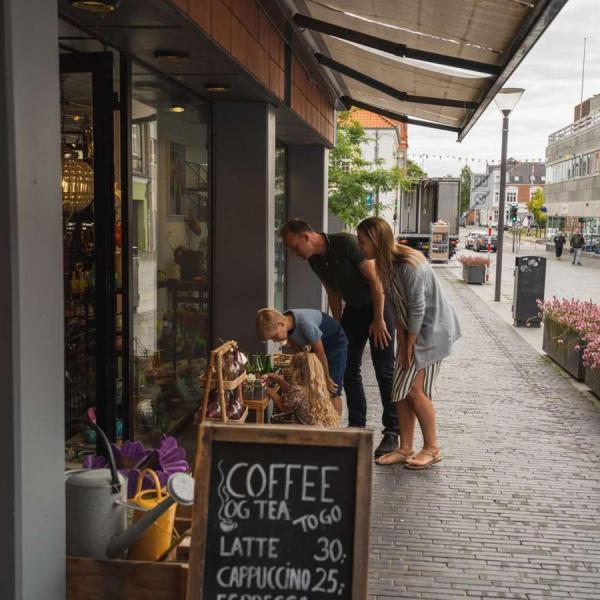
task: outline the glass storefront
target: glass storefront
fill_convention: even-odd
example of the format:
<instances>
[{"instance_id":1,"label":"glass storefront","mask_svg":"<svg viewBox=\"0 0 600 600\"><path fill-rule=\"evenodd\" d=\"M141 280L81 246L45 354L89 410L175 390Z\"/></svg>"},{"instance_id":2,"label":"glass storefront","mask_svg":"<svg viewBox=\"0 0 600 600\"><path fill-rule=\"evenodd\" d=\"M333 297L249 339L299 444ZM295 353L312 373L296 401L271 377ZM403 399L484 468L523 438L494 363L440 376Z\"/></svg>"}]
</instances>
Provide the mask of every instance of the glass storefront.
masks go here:
<instances>
[{"instance_id":1,"label":"glass storefront","mask_svg":"<svg viewBox=\"0 0 600 600\"><path fill-rule=\"evenodd\" d=\"M65 321L65 412L68 459L95 442L83 435L77 419L95 418L112 439L136 439L153 446L164 433L177 434L190 423L199 401L198 377L205 368L210 336L209 327L209 112L207 104L172 81L152 72L65 23L61 23L61 127Z\"/></svg>"},{"instance_id":2,"label":"glass storefront","mask_svg":"<svg viewBox=\"0 0 600 600\"><path fill-rule=\"evenodd\" d=\"M132 391L134 436L151 444L161 434L173 431L185 424L197 406L199 396L198 377L206 367L209 315L208 296L209 284L208 111L206 105L193 96L178 93L175 98L166 94L164 85L138 65L133 64L131 148L132 154L131 216L130 225L133 260L133 384Z\"/></svg>"},{"instance_id":3,"label":"glass storefront","mask_svg":"<svg viewBox=\"0 0 600 600\"><path fill-rule=\"evenodd\" d=\"M275 263L274 267L275 279L275 302L274 306L277 310L282 311L286 308L287 301L286 294L286 251L279 233L280 229L284 225L288 218L287 201L287 191L288 155L286 146L282 142L277 142L275 156Z\"/></svg>"}]
</instances>

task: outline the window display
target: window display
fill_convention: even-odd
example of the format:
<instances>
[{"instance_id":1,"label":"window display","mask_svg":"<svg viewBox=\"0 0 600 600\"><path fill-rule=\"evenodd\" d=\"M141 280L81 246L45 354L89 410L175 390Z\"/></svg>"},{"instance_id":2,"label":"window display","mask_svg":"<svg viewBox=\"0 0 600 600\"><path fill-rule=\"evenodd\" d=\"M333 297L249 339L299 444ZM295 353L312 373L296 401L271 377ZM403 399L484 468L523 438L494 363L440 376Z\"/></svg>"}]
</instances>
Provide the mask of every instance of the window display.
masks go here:
<instances>
[{"instance_id":1,"label":"window display","mask_svg":"<svg viewBox=\"0 0 600 600\"><path fill-rule=\"evenodd\" d=\"M208 156L208 112L199 99L179 93L176 112L165 82L134 64L132 95L132 221L130 225L133 261L132 303L133 307L133 395L131 406L135 438L151 444L164 433L176 431L191 419L201 396L198 377L206 368L208 328L209 251Z\"/></svg>"}]
</instances>

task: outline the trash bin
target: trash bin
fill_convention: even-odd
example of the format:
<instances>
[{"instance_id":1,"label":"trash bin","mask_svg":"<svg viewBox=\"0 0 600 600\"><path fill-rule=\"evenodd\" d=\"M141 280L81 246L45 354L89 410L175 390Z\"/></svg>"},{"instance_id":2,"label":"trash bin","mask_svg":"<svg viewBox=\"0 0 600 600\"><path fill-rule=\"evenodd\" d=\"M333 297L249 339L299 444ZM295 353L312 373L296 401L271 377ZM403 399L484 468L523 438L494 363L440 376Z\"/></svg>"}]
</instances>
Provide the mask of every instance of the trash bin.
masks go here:
<instances>
[{"instance_id":1,"label":"trash bin","mask_svg":"<svg viewBox=\"0 0 600 600\"><path fill-rule=\"evenodd\" d=\"M514 277L514 288L512 312L515 326L540 327L541 321L537 301L544 300L546 265L546 259L538 256L522 256L516 258Z\"/></svg>"}]
</instances>

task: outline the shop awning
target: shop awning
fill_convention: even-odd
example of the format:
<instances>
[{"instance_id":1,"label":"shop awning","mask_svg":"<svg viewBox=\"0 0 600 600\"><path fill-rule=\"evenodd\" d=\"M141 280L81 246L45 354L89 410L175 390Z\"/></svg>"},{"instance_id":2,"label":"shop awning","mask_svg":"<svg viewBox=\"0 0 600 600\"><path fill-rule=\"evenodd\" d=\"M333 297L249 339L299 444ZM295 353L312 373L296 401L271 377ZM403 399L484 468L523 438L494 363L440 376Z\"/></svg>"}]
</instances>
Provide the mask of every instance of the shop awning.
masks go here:
<instances>
[{"instance_id":1,"label":"shop awning","mask_svg":"<svg viewBox=\"0 0 600 600\"><path fill-rule=\"evenodd\" d=\"M463 138L568 0L296 0L294 20L315 50L315 58L328 73L346 107L356 106L406 122L454 131Z\"/></svg>"}]
</instances>

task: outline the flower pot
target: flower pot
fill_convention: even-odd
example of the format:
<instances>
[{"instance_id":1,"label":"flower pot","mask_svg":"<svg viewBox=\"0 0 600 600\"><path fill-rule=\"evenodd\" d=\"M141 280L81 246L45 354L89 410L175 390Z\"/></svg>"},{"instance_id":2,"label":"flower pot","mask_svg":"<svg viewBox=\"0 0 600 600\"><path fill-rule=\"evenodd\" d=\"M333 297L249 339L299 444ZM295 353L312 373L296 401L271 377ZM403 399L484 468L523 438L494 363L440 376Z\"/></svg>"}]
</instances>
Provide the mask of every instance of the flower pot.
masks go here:
<instances>
[{"instance_id":1,"label":"flower pot","mask_svg":"<svg viewBox=\"0 0 600 600\"><path fill-rule=\"evenodd\" d=\"M585 382L591 390L596 396L600 398L600 369L585 368Z\"/></svg>"},{"instance_id":2,"label":"flower pot","mask_svg":"<svg viewBox=\"0 0 600 600\"><path fill-rule=\"evenodd\" d=\"M472 284L483 284L485 281L486 267L482 265L463 265L463 279L465 283Z\"/></svg>"},{"instance_id":3,"label":"flower pot","mask_svg":"<svg viewBox=\"0 0 600 600\"><path fill-rule=\"evenodd\" d=\"M546 318L544 321L543 344L543 348L544 352L570 374L579 381L583 381L585 377L585 369L583 363L584 342L580 339L577 333L556 322Z\"/></svg>"}]
</instances>

